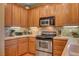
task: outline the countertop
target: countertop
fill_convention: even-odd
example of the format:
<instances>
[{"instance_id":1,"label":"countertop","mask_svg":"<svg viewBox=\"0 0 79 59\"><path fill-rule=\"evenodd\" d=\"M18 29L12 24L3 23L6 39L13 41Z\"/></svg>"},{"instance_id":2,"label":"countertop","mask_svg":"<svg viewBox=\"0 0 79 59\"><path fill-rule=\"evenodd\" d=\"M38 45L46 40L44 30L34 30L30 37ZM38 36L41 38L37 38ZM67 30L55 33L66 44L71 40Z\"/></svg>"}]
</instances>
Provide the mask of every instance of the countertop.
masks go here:
<instances>
[{"instance_id":1,"label":"countertop","mask_svg":"<svg viewBox=\"0 0 79 59\"><path fill-rule=\"evenodd\" d=\"M70 37L69 36L68 41L66 45L62 54L62 56L70 56L69 51L71 51L70 46L71 44L71 46L74 45L78 45L79 47L79 38L76 38ZM75 50L79 50L79 48L77 49ZM79 54L79 53L78 52L78 54ZM72 55L71 54L71 56L72 56Z\"/></svg>"},{"instance_id":2,"label":"countertop","mask_svg":"<svg viewBox=\"0 0 79 59\"><path fill-rule=\"evenodd\" d=\"M60 39L63 40L61 39L67 40L69 38L66 36L57 36L52 39Z\"/></svg>"},{"instance_id":3,"label":"countertop","mask_svg":"<svg viewBox=\"0 0 79 59\"><path fill-rule=\"evenodd\" d=\"M5 40L14 39L26 37L36 37L36 35L23 35L19 36L15 36L5 37Z\"/></svg>"},{"instance_id":4,"label":"countertop","mask_svg":"<svg viewBox=\"0 0 79 59\"><path fill-rule=\"evenodd\" d=\"M17 36L5 37L5 40L14 39L25 37L36 37L36 35L32 35L34 34L30 35L25 35ZM53 39L69 39L65 36L55 36L57 37L53 37Z\"/></svg>"}]
</instances>

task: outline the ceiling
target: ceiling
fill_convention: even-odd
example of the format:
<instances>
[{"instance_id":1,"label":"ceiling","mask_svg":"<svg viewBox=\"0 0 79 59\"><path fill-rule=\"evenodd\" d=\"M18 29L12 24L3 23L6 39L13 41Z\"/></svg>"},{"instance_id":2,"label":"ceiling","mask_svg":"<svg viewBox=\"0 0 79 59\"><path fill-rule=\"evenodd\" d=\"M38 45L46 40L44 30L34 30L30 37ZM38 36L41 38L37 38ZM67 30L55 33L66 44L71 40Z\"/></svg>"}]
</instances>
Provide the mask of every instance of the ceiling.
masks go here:
<instances>
[{"instance_id":1,"label":"ceiling","mask_svg":"<svg viewBox=\"0 0 79 59\"><path fill-rule=\"evenodd\" d=\"M41 5L41 3L19 3L22 5L26 7L27 6L31 8Z\"/></svg>"}]
</instances>

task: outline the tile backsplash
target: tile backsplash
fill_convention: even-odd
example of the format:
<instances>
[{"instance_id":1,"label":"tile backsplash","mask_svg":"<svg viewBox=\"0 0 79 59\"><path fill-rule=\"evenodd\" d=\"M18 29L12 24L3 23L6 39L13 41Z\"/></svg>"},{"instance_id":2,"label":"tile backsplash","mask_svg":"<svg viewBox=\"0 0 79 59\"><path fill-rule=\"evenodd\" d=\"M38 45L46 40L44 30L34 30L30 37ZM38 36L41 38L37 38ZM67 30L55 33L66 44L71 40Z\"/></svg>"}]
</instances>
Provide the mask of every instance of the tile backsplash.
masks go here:
<instances>
[{"instance_id":1,"label":"tile backsplash","mask_svg":"<svg viewBox=\"0 0 79 59\"><path fill-rule=\"evenodd\" d=\"M79 34L79 26L64 26L61 30L61 35L66 36L72 36L72 32L74 32L78 34Z\"/></svg>"}]
</instances>

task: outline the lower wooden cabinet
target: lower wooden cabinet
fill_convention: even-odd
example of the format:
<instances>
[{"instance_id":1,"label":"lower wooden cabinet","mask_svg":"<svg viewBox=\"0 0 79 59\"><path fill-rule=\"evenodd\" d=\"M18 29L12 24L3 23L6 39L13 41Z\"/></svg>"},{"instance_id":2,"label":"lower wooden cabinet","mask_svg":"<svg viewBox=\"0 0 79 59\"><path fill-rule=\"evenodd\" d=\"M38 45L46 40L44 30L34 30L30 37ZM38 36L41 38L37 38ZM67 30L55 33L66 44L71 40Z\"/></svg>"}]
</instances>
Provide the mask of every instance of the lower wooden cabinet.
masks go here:
<instances>
[{"instance_id":1,"label":"lower wooden cabinet","mask_svg":"<svg viewBox=\"0 0 79 59\"><path fill-rule=\"evenodd\" d=\"M12 39L10 40L6 40L5 43L5 56L17 56L17 40L16 39Z\"/></svg>"},{"instance_id":2,"label":"lower wooden cabinet","mask_svg":"<svg viewBox=\"0 0 79 59\"><path fill-rule=\"evenodd\" d=\"M17 46L18 48L17 53L18 51L18 55L22 55L28 52L28 38L21 38L19 39L18 40L18 46Z\"/></svg>"},{"instance_id":3,"label":"lower wooden cabinet","mask_svg":"<svg viewBox=\"0 0 79 59\"><path fill-rule=\"evenodd\" d=\"M10 39L5 41L5 55L8 56L19 56L24 54L28 52L28 39L26 38L20 38L16 39Z\"/></svg>"},{"instance_id":4,"label":"lower wooden cabinet","mask_svg":"<svg viewBox=\"0 0 79 59\"><path fill-rule=\"evenodd\" d=\"M5 47L6 51L5 49L5 55L8 56L17 56L17 45L13 45Z\"/></svg>"},{"instance_id":5,"label":"lower wooden cabinet","mask_svg":"<svg viewBox=\"0 0 79 59\"><path fill-rule=\"evenodd\" d=\"M8 56L21 56L25 54L29 54L27 53L34 55L36 54L36 38L34 37L25 37L27 38L23 38L13 39L5 40L5 55ZM52 48L53 52L53 56L61 56L62 53L67 42L67 39L63 39L65 38L61 39L53 39L53 50Z\"/></svg>"},{"instance_id":6,"label":"lower wooden cabinet","mask_svg":"<svg viewBox=\"0 0 79 59\"><path fill-rule=\"evenodd\" d=\"M36 54L36 41L35 37L29 37L29 53Z\"/></svg>"},{"instance_id":7,"label":"lower wooden cabinet","mask_svg":"<svg viewBox=\"0 0 79 59\"><path fill-rule=\"evenodd\" d=\"M53 56L61 56L65 46L67 42L67 39L63 39L65 38L61 39L54 39L53 42Z\"/></svg>"}]
</instances>

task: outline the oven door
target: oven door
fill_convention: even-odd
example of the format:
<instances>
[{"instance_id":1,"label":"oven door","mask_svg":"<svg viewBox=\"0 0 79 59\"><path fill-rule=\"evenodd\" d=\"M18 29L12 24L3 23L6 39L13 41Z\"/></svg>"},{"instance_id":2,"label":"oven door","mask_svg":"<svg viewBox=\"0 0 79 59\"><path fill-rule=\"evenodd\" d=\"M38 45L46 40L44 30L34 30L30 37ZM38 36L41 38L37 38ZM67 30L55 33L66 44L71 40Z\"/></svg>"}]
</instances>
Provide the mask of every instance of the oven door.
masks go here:
<instances>
[{"instance_id":1,"label":"oven door","mask_svg":"<svg viewBox=\"0 0 79 59\"><path fill-rule=\"evenodd\" d=\"M52 40L36 40L36 49L42 51L48 52L52 52Z\"/></svg>"}]
</instances>

